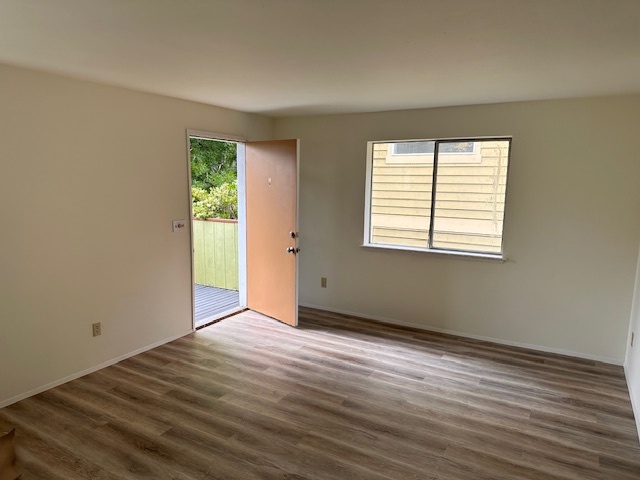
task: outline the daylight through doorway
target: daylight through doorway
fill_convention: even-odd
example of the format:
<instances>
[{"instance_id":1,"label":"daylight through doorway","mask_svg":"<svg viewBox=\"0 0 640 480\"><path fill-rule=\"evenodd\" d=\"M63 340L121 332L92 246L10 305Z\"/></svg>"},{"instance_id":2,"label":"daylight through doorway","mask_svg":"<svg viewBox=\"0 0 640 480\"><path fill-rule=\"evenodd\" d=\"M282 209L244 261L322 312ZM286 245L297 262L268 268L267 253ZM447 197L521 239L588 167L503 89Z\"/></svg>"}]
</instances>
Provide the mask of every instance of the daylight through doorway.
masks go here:
<instances>
[{"instance_id":1,"label":"daylight through doorway","mask_svg":"<svg viewBox=\"0 0 640 480\"><path fill-rule=\"evenodd\" d=\"M191 184L191 201L193 244L193 255L194 327L199 327L238 310L240 305L240 279L238 205L238 143L193 136L189 136Z\"/></svg>"}]
</instances>

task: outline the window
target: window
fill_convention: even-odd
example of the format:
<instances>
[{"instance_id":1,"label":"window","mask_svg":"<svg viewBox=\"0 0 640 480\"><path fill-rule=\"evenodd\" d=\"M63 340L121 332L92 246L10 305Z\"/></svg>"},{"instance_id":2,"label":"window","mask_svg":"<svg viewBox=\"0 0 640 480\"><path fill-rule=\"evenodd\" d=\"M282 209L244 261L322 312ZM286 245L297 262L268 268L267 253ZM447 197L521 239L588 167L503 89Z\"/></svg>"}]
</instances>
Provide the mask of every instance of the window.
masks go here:
<instances>
[{"instance_id":1,"label":"window","mask_svg":"<svg viewBox=\"0 0 640 480\"><path fill-rule=\"evenodd\" d=\"M434 154L435 148L435 141L413 141L411 142L399 142L393 143L393 155L411 155ZM473 154L474 150L475 142L467 141L463 142L440 143L439 154L447 153L450 154Z\"/></svg>"},{"instance_id":2,"label":"window","mask_svg":"<svg viewBox=\"0 0 640 480\"><path fill-rule=\"evenodd\" d=\"M508 137L487 139L421 140L394 142L368 142L367 209L365 221L365 245L417 250L459 253L463 252L501 257L507 173L511 141Z\"/></svg>"}]
</instances>

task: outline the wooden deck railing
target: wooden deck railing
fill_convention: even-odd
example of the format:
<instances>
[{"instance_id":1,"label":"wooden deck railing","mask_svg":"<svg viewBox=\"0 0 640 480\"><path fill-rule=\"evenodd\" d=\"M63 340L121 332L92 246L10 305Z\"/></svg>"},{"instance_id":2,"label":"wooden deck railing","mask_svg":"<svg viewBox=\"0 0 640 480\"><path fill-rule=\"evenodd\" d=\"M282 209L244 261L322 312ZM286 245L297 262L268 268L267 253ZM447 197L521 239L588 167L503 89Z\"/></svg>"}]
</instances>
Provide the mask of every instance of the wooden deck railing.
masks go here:
<instances>
[{"instance_id":1,"label":"wooden deck railing","mask_svg":"<svg viewBox=\"0 0 640 480\"><path fill-rule=\"evenodd\" d=\"M232 290L238 290L238 225L237 220L216 219L209 219L205 220L193 219L194 251L194 265L195 283L205 285Z\"/></svg>"}]
</instances>

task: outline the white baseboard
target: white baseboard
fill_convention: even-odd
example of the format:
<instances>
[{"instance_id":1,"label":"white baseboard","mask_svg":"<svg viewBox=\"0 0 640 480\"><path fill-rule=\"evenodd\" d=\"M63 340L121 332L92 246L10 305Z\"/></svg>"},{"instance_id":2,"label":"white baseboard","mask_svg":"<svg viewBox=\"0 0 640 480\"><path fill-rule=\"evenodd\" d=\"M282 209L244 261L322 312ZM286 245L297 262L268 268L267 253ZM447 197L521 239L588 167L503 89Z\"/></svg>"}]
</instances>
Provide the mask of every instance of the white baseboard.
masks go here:
<instances>
[{"instance_id":1,"label":"white baseboard","mask_svg":"<svg viewBox=\"0 0 640 480\"><path fill-rule=\"evenodd\" d=\"M195 332L191 329L185 333L179 334L159 341L109 360L97 365L81 371L21 394L5 400L0 400L0 408L3 408L19 401L35 395L81 377L112 365L131 357L160 346Z\"/></svg>"},{"instance_id":2,"label":"white baseboard","mask_svg":"<svg viewBox=\"0 0 640 480\"><path fill-rule=\"evenodd\" d=\"M371 320L429 331L453 335L468 338L534 350L591 360L621 366L623 365L623 360L609 357L604 357L548 347L532 344L518 342L497 338L478 335L421 324L412 323L384 317L332 308L317 305L307 304L300 304L301 307L305 307L353 316Z\"/></svg>"},{"instance_id":3,"label":"white baseboard","mask_svg":"<svg viewBox=\"0 0 640 480\"><path fill-rule=\"evenodd\" d=\"M630 387L631 383L627 373L626 363L624 369L626 382L629 387L628 389L630 397L633 412L638 434L640 440L640 398L634 398L634 391Z\"/></svg>"}]
</instances>

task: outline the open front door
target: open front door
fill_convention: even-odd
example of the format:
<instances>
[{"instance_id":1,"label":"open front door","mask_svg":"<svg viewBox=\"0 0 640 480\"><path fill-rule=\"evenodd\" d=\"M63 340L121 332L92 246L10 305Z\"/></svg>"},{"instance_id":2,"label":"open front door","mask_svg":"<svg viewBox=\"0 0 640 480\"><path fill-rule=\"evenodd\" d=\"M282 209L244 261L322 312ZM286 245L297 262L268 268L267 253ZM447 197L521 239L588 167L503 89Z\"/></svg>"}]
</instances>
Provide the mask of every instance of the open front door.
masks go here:
<instances>
[{"instance_id":1,"label":"open front door","mask_svg":"<svg viewBox=\"0 0 640 480\"><path fill-rule=\"evenodd\" d=\"M297 325L298 318L297 271L297 209L298 175L298 140L281 140L277 141L246 142L246 221L247 241L246 245L247 269L247 308L271 317L293 326Z\"/></svg>"}]
</instances>

